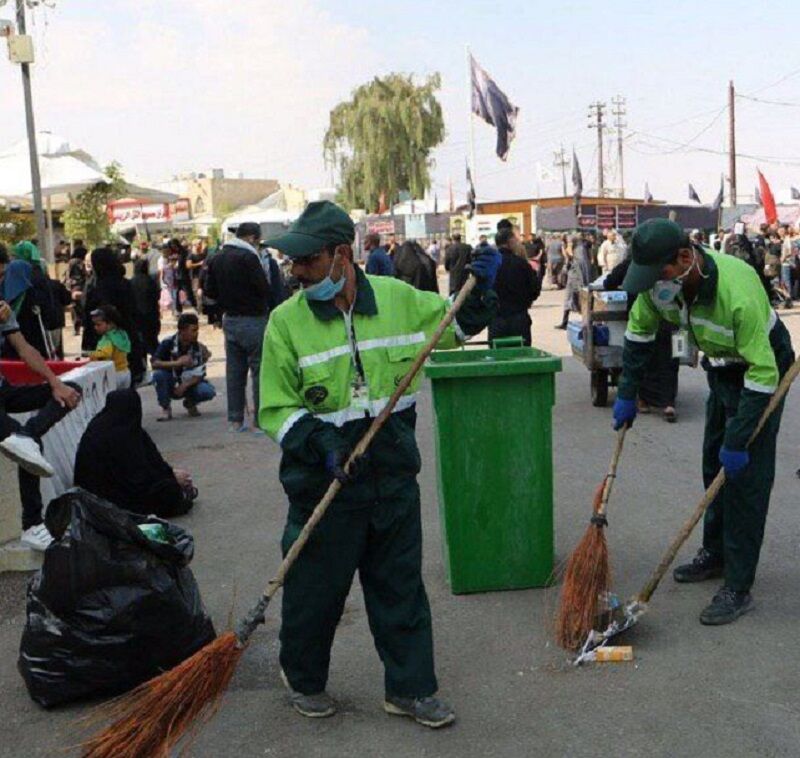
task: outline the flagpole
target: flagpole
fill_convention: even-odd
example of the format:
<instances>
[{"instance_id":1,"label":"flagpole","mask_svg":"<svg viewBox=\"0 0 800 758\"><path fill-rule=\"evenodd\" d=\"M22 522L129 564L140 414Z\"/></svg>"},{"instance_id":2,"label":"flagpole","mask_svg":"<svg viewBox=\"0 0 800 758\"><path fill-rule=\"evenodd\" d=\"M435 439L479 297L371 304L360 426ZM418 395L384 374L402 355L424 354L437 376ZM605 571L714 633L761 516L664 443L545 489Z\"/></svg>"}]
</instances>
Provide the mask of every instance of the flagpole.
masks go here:
<instances>
[{"instance_id":1,"label":"flagpole","mask_svg":"<svg viewBox=\"0 0 800 758\"><path fill-rule=\"evenodd\" d=\"M475 152L474 141L474 119L472 113L472 83L471 50L467 43L466 48L467 76L467 113L468 113L470 165L473 188L476 183Z\"/></svg>"}]
</instances>

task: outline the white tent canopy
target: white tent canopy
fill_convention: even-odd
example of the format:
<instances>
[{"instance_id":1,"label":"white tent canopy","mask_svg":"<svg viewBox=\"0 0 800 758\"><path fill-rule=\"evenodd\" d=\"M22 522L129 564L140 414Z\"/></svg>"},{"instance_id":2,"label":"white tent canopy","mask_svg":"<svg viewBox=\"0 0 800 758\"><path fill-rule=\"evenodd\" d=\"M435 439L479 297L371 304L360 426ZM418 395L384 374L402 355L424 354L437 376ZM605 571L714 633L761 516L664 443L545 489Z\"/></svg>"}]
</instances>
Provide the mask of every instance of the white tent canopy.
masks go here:
<instances>
[{"instance_id":1,"label":"white tent canopy","mask_svg":"<svg viewBox=\"0 0 800 758\"><path fill-rule=\"evenodd\" d=\"M72 147L66 139L48 131L37 132L37 143L43 196L49 199L52 210L62 210L70 204L69 196L97 183L111 181L94 158L84 150ZM0 152L0 196L9 204L32 205L32 185L29 160L28 143L27 139L18 142ZM177 195L147 186L126 175L126 195L139 200L153 202L173 202L178 199Z\"/></svg>"},{"instance_id":2,"label":"white tent canopy","mask_svg":"<svg viewBox=\"0 0 800 758\"><path fill-rule=\"evenodd\" d=\"M99 182L111 181L100 168L91 165L68 153L51 155L43 153L39 157L39 163L43 196L52 198L70 193L76 193ZM0 155L0 196L8 202L29 205L32 201L32 183L27 142L14 146Z\"/></svg>"}]
</instances>

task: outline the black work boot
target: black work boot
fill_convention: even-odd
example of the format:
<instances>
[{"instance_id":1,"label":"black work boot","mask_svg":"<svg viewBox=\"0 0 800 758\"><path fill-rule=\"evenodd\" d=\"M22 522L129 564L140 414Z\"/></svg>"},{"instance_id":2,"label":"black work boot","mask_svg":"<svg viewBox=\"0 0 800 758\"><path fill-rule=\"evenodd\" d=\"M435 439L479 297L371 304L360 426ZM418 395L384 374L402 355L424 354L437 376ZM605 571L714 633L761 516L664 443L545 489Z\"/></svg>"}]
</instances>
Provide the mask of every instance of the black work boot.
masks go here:
<instances>
[{"instance_id":1,"label":"black work boot","mask_svg":"<svg viewBox=\"0 0 800 758\"><path fill-rule=\"evenodd\" d=\"M752 597L748 591L737 591L723 586L712 599L711 603L701 613L699 618L701 623L705 625L724 625L732 622L745 613L753 609Z\"/></svg>"},{"instance_id":2,"label":"black work boot","mask_svg":"<svg viewBox=\"0 0 800 758\"><path fill-rule=\"evenodd\" d=\"M413 698L404 698L386 694L384 704L384 709L388 714L411 717L420 724L433 728L439 728L455 722L455 713L452 707L435 697Z\"/></svg>"},{"instance_id":3,"label":"black work boot","mask_svg":"<svg viewBox=\"0 0 800 758\"><path fill-rule=\"evenodd\" d=\"M567 328L570 311L565 309L563 316L562 322L554 327L557 329L566 330Z\"/></svg>"},{"instance_id":4,"label":"black work boot","mask_svg":"<svg viewBox=\"0 0 800 758\"><path fill-rule=\"evenodd\" d=\"M674 569L673 576L675 581L681 583L691 583L705 581L709 579L720 578L723 574L723 564L721 558L704 548L700 548L696 556L691 563L681 565Z\"/></svg>"}]
</instances>

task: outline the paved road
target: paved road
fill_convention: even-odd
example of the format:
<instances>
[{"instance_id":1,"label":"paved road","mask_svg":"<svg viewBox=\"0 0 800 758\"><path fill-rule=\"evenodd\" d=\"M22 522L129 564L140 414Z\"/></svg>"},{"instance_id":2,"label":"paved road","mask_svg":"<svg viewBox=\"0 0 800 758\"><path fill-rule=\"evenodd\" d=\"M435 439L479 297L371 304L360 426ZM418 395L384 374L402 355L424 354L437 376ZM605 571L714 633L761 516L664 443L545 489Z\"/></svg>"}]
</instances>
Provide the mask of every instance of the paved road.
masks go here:
<instances>
[{"instance_id":1,"label":"paved road","mask_svg":"<svg viewBox=\"0 0 800 758\"><path fill-rule=\"evenodd\" d=\"M354 586L334 647L330 691L342 704L341 714L326 721L307 721L290 711L277 675L277 606L245 655L223 708L190 750L193 757L421 756L471 757L568 756L796 756L800 750L800 694L797 686L795 638L800 612L800 567L796 558L800 541L796 444L800 421L795 395L788 403L779 448L778 474L755 596L756 610L734 625L716 629L701 628L696 617L713 592L714 585L679 587L667 579L653 600L650 614L627 638L637 654L635 663L597 665L574 671L548 640L548 628L556 598L552 589L453 597L446 586L441 559L430 399L427 389L422 395L418 435L424 463L422 476L425 546L425 576L433 610L438 672L443 694L456 705L460 721L451 729L437 733L382 714L382 671L368 631L360 589ZM155 424L153 390L146 390L147 427L170 460L194 470L202 493L197 509L180 521L195 533L197 548L193 568L218 628L224 628L229 613L239 614L251 603L278 562L278 542L286 506L277 481L278 452L270 441L225 433L224 400L215 400L197 421L178 414L172 424ZM701 493L700 446L705 385L702 372L682 369L678 424L669 426L656 417L641 417L628 439L613 499L608 533L617 590L626 595L636 591ZM574 359L567 357L557 383L555 442L557 551L562 560L585 529L593 489L605 470L612 440L608 410L592 408L588 398L588 374ZM0 756L49 756L74 740L64 731L82 708L45 713L29 701L14 664L24 617L21 581L0 577L0 711L4 715ZM560 354L567 353L564 334L552 329L560 314L560 294L547 291L534 309L535 344ZM791 312L786 319L800 345L800 318ZM525 461L503 461L511 475ZM688 558L698 544L695 536L681 554ZM217 333L210 340L221 355Z\"/></svg>"}]
</instances>

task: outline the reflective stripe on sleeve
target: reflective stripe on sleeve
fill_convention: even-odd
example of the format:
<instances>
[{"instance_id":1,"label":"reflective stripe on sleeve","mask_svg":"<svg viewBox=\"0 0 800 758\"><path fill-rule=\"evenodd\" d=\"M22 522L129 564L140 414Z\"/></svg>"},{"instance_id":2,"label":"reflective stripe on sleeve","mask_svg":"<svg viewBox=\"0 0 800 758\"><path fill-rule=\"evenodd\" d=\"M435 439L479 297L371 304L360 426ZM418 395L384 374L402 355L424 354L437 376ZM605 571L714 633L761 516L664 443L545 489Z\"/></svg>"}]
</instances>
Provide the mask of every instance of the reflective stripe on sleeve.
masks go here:
<instances>
[{"instance_id":1,"label":"reflective stripe on sleeve","mask_svg":"<svg viewBox=\"0 0 800 758\"><path fill-rule=\"evenodd\" d=\"M280 428L275 438L278 443L280 444L293 425L302 417L308 414L310 412L305 409L299 409L291 414L285 421Z\"/></svg>"},{"instance_id":2,"label":"reflective stripe on sleeve","mask_svg":"<svg viewBox=\"0 0 800 758\"><path fill-rule=\"evenodd\" d=\"M743 387L752 391L767 394L774 394L777 388L777 385L766 385L755 382L745 377Z\"/></svg>"},{"instance_id":3,"label":"reflective stripe on sleeve","mask_svg":"<svg viewBox=\"0 0 800 758\"><path fill-rule=\"evenodd\" d=\"M656 339L656 334L648 335L642 335L634 333L627 329L624 337L632 342L641 343L653 343Z\"/></svg>"},{"instance_id":4,"label":"reflective stripe on sleeve","mask_svg":"<svg viewBox=\"0 0 800 758\"><path fill-rule=\"evenodd\" d=\"M776 311L774 309L770 309L770 315L769 320L767 328L767 333L769 334L775 326L777 322L778 318Z\"/></svg>"}]
</instances>

